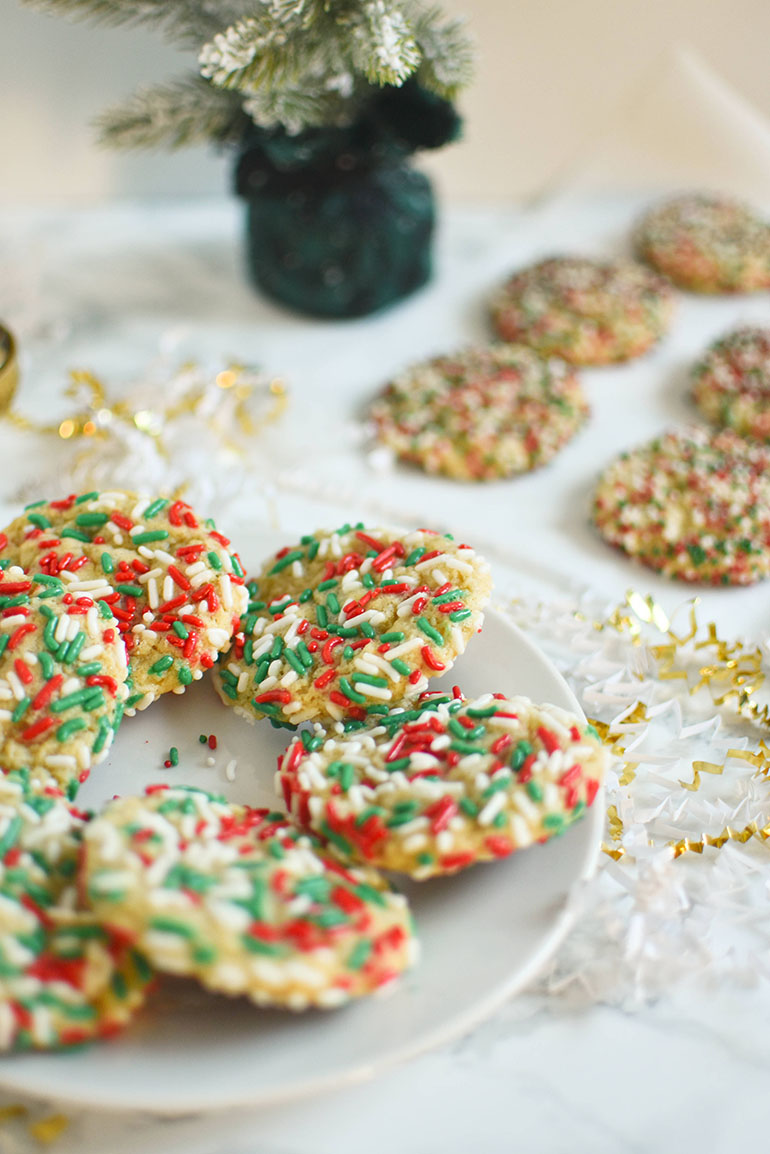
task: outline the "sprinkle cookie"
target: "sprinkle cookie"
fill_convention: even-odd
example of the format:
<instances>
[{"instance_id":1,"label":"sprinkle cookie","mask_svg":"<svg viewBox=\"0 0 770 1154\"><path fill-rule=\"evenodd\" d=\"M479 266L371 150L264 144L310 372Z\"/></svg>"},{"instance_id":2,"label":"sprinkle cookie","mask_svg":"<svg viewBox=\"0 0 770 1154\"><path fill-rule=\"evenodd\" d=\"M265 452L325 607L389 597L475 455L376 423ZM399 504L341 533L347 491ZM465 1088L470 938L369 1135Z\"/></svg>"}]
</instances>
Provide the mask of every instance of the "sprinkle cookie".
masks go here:
<instances>
[{"instance_id":1,"label":"sprinkle cookie","mask_svg":"<svg viewBox=\"0 0 770 1154\"><path fill-rule=\"evenodd\" d=\"M402 460L413 463L431 473L440 473L461 480L490 480L533 469L549 461L577 430L588 415L588 406L576 376L562 361L545 361L523 345L498 344L464 350L454 355L438 357L413 367L391 382L370 410L380 440Z\"/></svg>"},{"instance_id":2,"label":"sprinkle cookie","mask_svg":"<svg viewBox=\"0 0 770 1154\"><path fill-rule=\"evenodd\" d=\"M338 721L344 717L363 718L374 706L385 712L404 698L415 696L427 687L427 679L447 671L483 622L482 609L490 597L491 579L487 563L469 547L425 529L404 533L381 529L366 530L361 524L304 536L297 545L281 549L249 586L251 599L230 652L222 658L218 670L218 690L222 699L250 720L264 715L278 724L295 725L303 720Z\"/></svg>"},{"instance_id":3,"label":"sprinkle cookie","mask_svg":"<svg viewBox=\"0 0 770 1154\"><path fill-rule=\"evenodd\" d=\"M694 369L692 375L692 393L695 403L706 418L717 425L733 429L736 433L762 441L770 441L770 329L745 327L737 330L715 342Z\"/></svg>"},{"instance_id":4,"label":"sprinkle cookie","mask_svg":"<svg viewBox=\"0 0 770 1154\"><path fill-rule=\"evenodd\" d=\"M596 526L607 541L648 566L674 579L715 585L746 585L770 576L770 450L743 440L730 431L713 432L699 427L670 432L644 446L619 456L602 475L596 490L593 515Z\"/></svg>"},{"instance_id":5,"label":"sprinkle cookie","mask_svg":"<svg viewBox=\"0 0 770 1154\"><path fill-rule=\"evenodd\" d=\"M85 818L67 804L61 793L23 771L0 774L0 1050L66 1047L109 1036L124 1026L141 1003L152 974L143 958L98 924L90 913L75 910L75 874Z\"/></svg>"},{"instance_id":6,"label":"sprinkle cookie","mask_svg":"<svg viewBox=\"0 0 770 1154\"><path fill-rule=\"evenodd\" d=\"M231 995L245 994L257 1003L299 1010L312 1006L330 1008L386 985L411 963L417 951L406 901L372 870L344 868L317 848L317 842L290 826L284 815L226 803L225 799L194 788L158 786L149 790L147 796L115 800L90 824L85 837L84 882L90 904L104 921L128 933L159 970L193 976L208 988Z\"/></svg>"},{"instance_id":7,"label":"sprinkle cookie","mask_svg":"<svg viewBox=\"0 0 770 1154\"><path fill-rule=\"evenodd\" d=\"M704 194L688 194L666 202L647 213L637 226L634 240L638 256L685 289L700 293L749 292L770 288L770 226L744 204L724 197Z\"/></svg>"},{"instance_id":8,"label":"sprinkle cookie","mask_svg":"<svg viewBox=\"0 0 770 1154\"><path fill-rule=\"evenodd\" d=\"M365 728L336 736L296 736L280 763L276 782L294 819L326 840L339 854L419 878L453 873L476 862L493 860L562 832L593 803L605 770L606 752L594 731L583 721L551 705L536 706L528 698L488 694L471 702L438 697L375 720Z\"/></svg>"},{"instance_id":9,"label":"sprinkle cookie","mask_svg":"<svg viewBox=\"0 0 770 1154\"><path fill-rule=\"evenodd\" d=\"M517 273L505 284L492 301L492 317L497 334L502 340L527 344L543 356L557 356L575 365L600 365L627 360L643 354L664 335L670 324L673 311L673 292L664 279L643 266L632 262L605 262L577 257L555 257L544 260Z\"/></svg>"},{"instance_id":10,"label":"sprinkle cookie","mask_svg":"<svg viewBox=\"0 0 770 1154\"><path fill-rule=\"evenodd\" d=\"M123 491L76 495L54 502L39 502L31 506L0 535L0 550L30 572L58 576L63 583L108 604L128 652L133 685L126 712L143 709L164 692L181 692L213 665L219 652L227 646L247 602L243 573L236 555L228 552L229 540L218 533L211 522L203 523L183 501L141 498Z\"/></svg>"},{"instance_id":11,"label":"sprinkle cookie","mask_svg":"<svg viewBox=\"0 0 770 1154\"><path fill-rule=\"evenodd\" d=\"M65 585L61 578L42 574L32 577L13 565L0 572L0 765L9 770L35 766L51 774L72 796L93 765L105 758L122 716L128 694L126 654L108 605Z\"/></svg>"}]
</instances>

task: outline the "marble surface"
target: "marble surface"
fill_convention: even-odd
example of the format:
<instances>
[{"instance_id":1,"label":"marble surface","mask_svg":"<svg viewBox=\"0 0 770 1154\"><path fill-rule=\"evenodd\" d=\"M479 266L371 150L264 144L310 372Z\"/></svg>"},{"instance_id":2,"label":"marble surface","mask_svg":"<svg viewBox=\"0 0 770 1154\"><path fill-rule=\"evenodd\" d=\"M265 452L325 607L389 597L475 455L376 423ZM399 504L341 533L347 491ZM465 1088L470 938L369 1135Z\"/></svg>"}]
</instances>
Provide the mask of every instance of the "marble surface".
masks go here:
<instances>
[{"instance_id":1,"label":"marble surface","mask_svg":"<svg viewBox=\"0 0 770 1154\"><path fill-rule=\"evenodd\" d=\"M242 280L239 206L228 203L124 205L86 213L9 211L0 219L0 317L17 330L22 350L21 406L40 417L66 409L58 395L68 367L89 367L119 385L165 348L173 357L256 362L289 380L293 404L280 426L260 444L253 473L227 501L228 530L258 521L277 536L340 518L429 521L473 538L492 558L499 596L521 592L548 600L572 595L589 586L612 604L631 586L652 592L672 611L690 594L632 566L596 540L585 518L593 479L602 462L674 421L693 419L686 393L686 367L704 344L738 321L770 321L767 297L710 300L680 299L678 324L662 347L632 366L585 373L593 421L549 468L529 477L474 489L379 466L358 433L359 408L390 373L412 359L485 336L485 293L510 269L538 255L566 250L619 254L640 203L628 199L554 205L529 213L486 209L447 212L439 239L436 277L430 288L380 317L335 324L301 320L255 296ZM580 982L537 984L464 1039L362 1084L283 1107L168 1120L75 1110L55 1148L60 1154L143 1151L170 1154L336 1154L398 1150L408 1154L523 1151L650 1154L682 1145L716 1153L759 1139L770 1116L765 1090L770 1064L770 1044L763 1030L770 1012L766 966L682 968L675 981L611 993L581 990ZM12 515L20 492L55 476L58 461L3 424L0 428L0 516ZM770 633L770 610L765 588L703 593L703 612L724 630L763 639ZM1 1154L36 1148L25 1119L0 1125ZM764 846L751 865L765 894L770 879ZM598 960L611 946L599 931L589 945ZM31 1118L61 1107L28 1102ZM729 956L734 943L727 937L719 946Z\"/></svg>"}]
</instances>

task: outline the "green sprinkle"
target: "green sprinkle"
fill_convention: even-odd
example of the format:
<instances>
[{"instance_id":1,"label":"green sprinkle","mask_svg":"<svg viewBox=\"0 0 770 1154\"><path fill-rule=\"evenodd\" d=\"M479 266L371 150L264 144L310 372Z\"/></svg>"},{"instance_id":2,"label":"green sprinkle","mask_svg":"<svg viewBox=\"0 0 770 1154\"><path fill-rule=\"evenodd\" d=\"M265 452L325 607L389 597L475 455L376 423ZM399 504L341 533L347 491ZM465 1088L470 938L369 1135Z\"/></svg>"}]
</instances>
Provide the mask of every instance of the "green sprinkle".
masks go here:
<instances>
[{"instance_id":1,"label":"green sprinkle","mask_svg":"<svg viewBox=\"0 0 770 1154\"><path fill-rule=\"evenodd\" d=\"M287 948L277 943L271 943L263 941L249 934L242 934L241 940L246 949L253 953L273 957L281 956L285 954Z\"/></svg>"},{"instance_id":2,"label":"green sprinkle","mask_svg":"<svg viewBox=\"0 0 770 1154\"><path fill-rule=\"evenodd\" d=\"M328 589L332 589L337 586L339 580L332 578L320 583L317 587L319 592L323 592Z\"/></svg>"},{"instance_id":3,"label":"green sprinkle","mask_svg":"<svg viewBox=\"0 0 770 1154\"><path fill-rule=\"evenodd\" d=\"M301 548L291 551L278 561L269 572L269 576L280 572L295 562L304 558L304 553Z\"/></svg>"},{"instance_id":4,"label":"green sprinkle","mask_svg":"<svg viewBox=\"0 0 770 1154\"><path fill-rule=\"evenodd\" d=\"M93 751L95 754L101 752L104 748L108 739L111 729L110 723L107 718L103 716L99 720L99 724L97 736L93 746Z\"/></svg>"},{"instance_id":5,"label":"green sprinkle","mask_svg":"<svg viewBox=\"0 0 770 1154\"><path fill-rule=\"evenodd\" d=\"M527 758L533 753L533 747L527 740L520 740L515 747L511 761L512 769L518 772L522 767Z\"/></svg>"},{"instance_id":6,"label":"green sprinkle","mask_svg":"<svg viewBox=\"0 0 770 1154\"><path fill-rule=\"evenodd\" d=\"M130 695L126 701L124 708L126 709L130 709L143 699L145 693L139 692Z\"/></svg>"},{"instance_id":7,"label":"green sprinkle","mask_svg":"<svg viewBox=\"0 0 770 1154\"><path fill-rule=\"evenodd\" d=\"M84 687L71 693L52 702L49 706L50 711L54 713L64 712L71 708L82 706L83 702L89 697L92 689L97 687Z\"/></svg>"},{"instance_id":8,"label":"green sprinkle","mask_svg":"<svg viewBox=\"0 0 770 1154\"><path fill-rule=\"evenodd\" d=\"M354 947L351 951L345 963L348 969L355 971L360 970L368 960L372 951L372 942L368 939L361 939Z\"/></svg>"},{"instance_id":9,"label":"green sprinkle","mask_svg":"<svg viewBox=\"0 0 770 1154\"><path fill-rule=\"evenodd\" d=\"M168 499L158 498L149 504L142 514L143 518L149 519L155 516L164 508L169 504Z\"/></svg>"},{"instance_id":10,"label":"green sprinkle","mask_svg":"<svg viewBox=\"0 0 770 1154\"><path fill-rule=\"evenodd\" d=\"M76 660L87 639L85 632L79 631L77 635L67 644L60 658L63 664L70 664Z\"/></svg>"},{"instance_id":11,"label":"green sprinkle","mask_svg":"<svg viewBox=\"0 0 770 1154\"><path fill-rule=\"evenodd\" d=\"M4 634L4 635L0 637L0 658L3 655L10 639L8 634Z\"/></svg>"},{"instance_id":12,"label":"green sprinkle","mask_svg":"<svg viewBox=\"0 0 770 1154\"><path fill-rule=\"evenodd\" d=\"M321 822L320 828L323 836L349 857L351 854L352 846L348 840L338 833L325 820Z\"/></svg>"},{"instance_id":13,"label":"green sprinkle","mask_svg":"<svg viewBox=\"0 0 770 1154\"><path fill-rule=\"evenodd\" d=\"M306 671L305 667L299 658L293 650L289 648L286 648L283 655L285 660L286 660L299 676L306 677Z\"/></svg>"},{"instance_id":14,"label":"green sprinkle","mask_svg":"<svg viewBox=\"0 0 770 1154\"><path fill-rule=\"evenodd\" d=\"M463 609L454 611L453 613L449 614L450 621L455 622L463 620L472 615L471 610L465 608Z\"/></svg>"},{"instance_id":15,"label":"green sprinkle","mask_svg":"<svg viewBox=\"0 0 770 1154\"><path fill-rule=\"evenodd\" d=\"M548 814L543 819L543 825L544 827L557 833L561 832L564 828L566 822L562 814Z\"/></svg>"},{"instance_id":16,"label":"green sprinkle","mask_svg":"<svg viewBox=\"0 0 770 1154\"><path fill-rule=\"evenodd\" d=\"M26 696L20 700L13 711L11 717L12 722L16 723L16 722L20 721L31 703L31 697Z\"/></svg>"},{"instance_id":17,"label":"green sprinkle","mask_svg":"<svg viewBox=\"0 0 770 1154\"><path fill-rule=\"evenodd\" d=\"M314 560L318 552L320 546L320 542L314 539L309 546L308 551L308 560Z\"/></svg>"},{"instance_id":18,"label":"green sprinkle","mask_svg":"<svg viewBox=\"0 0 770 1154\"><path fill-rule=\"evenodd\" d=\"M333 614L339 614L340 610L340 603L335 593L329 592L326 599L326 604Z\"/></svg>"},{"instance_id":19,"label":"green sprinkle","mask_svg":"<svg viewBox=\"0 0 770 1154\"><path fill-rule=\"evenodd\" d=\"M407 556L404 562L404 566L410 566L417 563L427 551L425 547L417 547Z\"/></svg>"},{"instance_id":20,"label":"green sprinkle","mask_svg":"<svg viewBox=\"0 0 770 1154\"><path fill-rule=\"evenodd\" d=\"M199 743L202 744L206 744L208 740L208 738L206 734L200 734L199 737Z\"/></svg>"},{"instance_id":21,"label":"green sprinkle","mask_svg":"<svg viewBox=\"0 0 770 1154\"><path fill-rule=\"evenodd\" d=\"M91 538L89 535L81 530L73 528L66 528L61 531L60 536L63 539L67 538L74 539L84 542L90 542Z\"/></svg>"},{"instance_id":22,"label":"green sprinkle","mask_svg":"<svg viewBox=\"0 0 770 1154\"><path fill-rule=\"evenodd\" d=\"M470 798L462 798L459 802L459 806L460 810L470 817L475 818L479 812L479 807Z\"/></svg>"},{"instance_id":23,"label":"green sprinkle","mask_svg":"<svg viewBox=\"0 0 770 1154\"><path fill-rule=\"evenodd\" d=\"M91 491L90 492L80 495L76 498L75 503L77 505L84 503L89 500L95 499L99 497L99 491Z\"/></svg>"},{"instance_id":24,"label":"green sprinkle","mask_svg":"<svg viewBox=\"0 0 770 1154\"><path fill-rule=\"evenodd\" d=\"M387 687L388 683L387 678L380 676L372 675L356 671L352 676L356 683L361 683L377 687Z\"/></svg>"},{"instance_id":25,"label":"green sprinkle","mask_svg":"<svg viewBox=\"0 0 770 1154\"><path fill-rule=\"evenodd\" d=\"M466 711L467 715L472 718L487 718L496 714L498 709L496 703L485 707L468 707Z\"/></svg>"},{"instance_id":26,"label":"green sprinkle","mask_svg":"<svg viewBox=\"0 0 770 1154\"><path fill-rule=\"evenodd\" d=\"M189 635L189 631L185 625L180 621L177 620L173 622L172 627L177 636L184 640L188 639Z\"/></svg>"},{"instance_id":27,"label":"green sprinkle","mask_svg":"<svg viewBox=\"0 0 770 1154\"><path fill-rule=\"evenodd\" d=\"M49 652L44 651L38 652L38 660L45 680L49 680L54 674L55 668L55 663ZM100 663L94 662L94 664L101 668ZM99 672L98 668L95 672Z\"/></svg>"},{"instance_id":28,"label":"green sprinkle","mask_svg":"<svg viewBox=\"0 0 770 1154\"><path fill-rule=\"evenodd\" d=\"M409 756L406 756L385 764L387 771L391 773L403 770L409 767L411 760Z\"/></svg>"},{"instance_id":29,"label":"green sprinkle","mask_svg":"<svg viewBox=\"0 0 770 1154\"><path fill-rule=\"evenodd\" d=\"M387 906L387 901L383 893L371 886L365 883L360 883L353 887L353 892L363 900L371 902L383 908Z\"/></svg>"},{"instance_id":30,"label":"green sprinkle","mask_svg":"<svg viewBox=\"0 0 770 1154\"><path fill-rule=\"evenodd\" d=\"M21 818L18 814L13 816L9 822L4 834L0 838L0 858L4 857L5 853L14 845L16 839L21 831L23 823Z\"/></svg>"},{"instance_id":31,"label":"green sprinkle","mask_svg":"<svg viewBox=\"0 0 770 1154\"><path fill-rule=\"evenodd\" d=\"M405 639L405 633L397 631L386 633L381 635L380 640L384 643L391 643L400 642Z\"/></svg>"},{"instance_id":32,"label":"green sprinkle","mask_svg":"<svg viewBox=\"0 0 770 1154\"><path fill-rule=\"evenodd\" d=\"M455 739L450 745L450 749L464 755L479 754L485 754L487 751L482 747L463 740Z\"/></svg>"},{"instance_id":33,"label":"green sprinkle","mask_svg":"<svg viewBox=\"0 0 770 1154\"><path fill-rule=\"evenodd\" d=\"M365 588L370 589L374 588L376 584L375 580L371 574L367 572L361 576L361 581Z\"/></svg>"},{"instance_id":34,"label":"green sprinkle","mask_svg":"<svg viewBox=\"0 0 770 1154\"><path fill-rule=\"evenodd\" d=\"M87 728L87 723L85 719L81 718L74 718L62 724L56 731L56 737L59 742L67 741L73 734Z\"/></svg>"},{"instance_id":35,"label":"green sprinkle","mask_svg":"<svg viewBox=\"0 0 770 1154\"><path fill-rule=\"evenodd\" d=\"M168 530L150 530L137 534L132 537L132 544L135 545L147 544L167 539L169 535Z\"/></svg>"},{"instance_id":36,"label":"green sprinkle","mask_svg":"<svg viewBox=\"0 0 770 1154\"><path fill-rule=\"evenodd\" d=\"M319 604L316 607L316 616L318 625L324 630L328 624L328 615L325 606Z\"/></svg>"},{"instance_id":37,"label":"green sprinkle","mask_svg":"<svg viewBox=\"0 0 770 1154\"><path fill-rule=\"evenodd\" d=\"M112 618L112 613L109 604L103 600L97 600L97 606L99 614L102 618Z\"/></svg>"},{"instance_id":38,"label":"green sprinkle","mask_svg":"<svg viewBox=\"0 0 770 1154\"><path fill-rule=\"evenodd\" d=\"M46 504L45 499L41 499L34 502L29 503L24 506L24 511L26 511L40 507Z\"/></svg>"},{"instance_id":39,"label":"green sprinkle","mask_svg":"<svg viewBox=\"0 0 770 1154\"><path fill-rule=\"evenodd\" d=\"M169 751L169 756L168 760L170 761L172 766L177 766L179 762L179 755L177 747L171 747Z\"/></svg>"},{"instance_id":40,"label":"green sprinkle","mask_svg":"<svg viewBox=\"0 0 770 1154\"><path fill-rule=\"evenodd\" d=\"M28 514L27 520L41 529L46 529L51 527L51 521L46 516L41 513L33 513Z\"/></svg>"},{"instance_id":41,"label":"green sprinkle","mask_svg":"<svg viewBox=\"0 0 770 1154\"><path fill-rule=\"evenodd\" d=\"M305 668L308 669L312 668L314 662L314 658L310 653L304 641L300 640L296 646L296 652Z\"/></svg>"},{"instance_id":42,"label":"green sprinkle","mask_svg":"<svg viewBox=\"0 0 770 1154\"><path fill-rule=\"evenodd\" d=\"M353 688L346 677L340 677L340 687L342 692L353 701L362 704L366 703L366 697Z\"/></svg>"},{"instance_id":43,"label":"green sprinkle","mask_svg":"<svg viewBox=\"0 0 770 1154\"><path fill-rule=\"evenodd\" d=\"M148 669L148 673L153 676L160 676L172 666L174 661L173 657L169 655L165 655L159 659Z\"/></svg>"},{"instance_id":44,"label":"green sprinkle","mask_svg":"<svg viewBox=\"0 0 770 1154\"><path fill-rule=\"evenodd\" d=\"M214 551L209 551L207 553L207 557L210 567L214 570L219 572L222 568L222 561L218 554Z\"/></svg>"},{"instance_id":45,"label":"green sprinkle","mask_svg":"<svg viewBox=\"0 0 770 1154\"><path fill-rule=\"evenodd\" d=\"M325 903L329 900L331 888L331 884L328 878L321 875L313 875L299 879L295 886L295 892L309 896L315 901Z\"/></svg>"},{"instance_id":46,"label":"green sprinkle","mask_svg":"<svg viewBox=\"0 0 770 1154\"><path fill-rule=\"evenodd\" d=\"M444 639L440 633L436 630L424 616L420 616L416 618L416 623L423 633L436 644L442 646L445 644Z\"/></svg>"},{"instance_id":47,"label":"green sprinkle","mask_svg":"<svg viewBox=\"0 0 770 1154\"><path fill-rule=\"evenodd\" d=\"M534 801L539 802L543 800L543 790L541 784L534 779L530 779L526 784L526 790L530 798Z\"/></svg>"},{"instance_id":48,"label":"green sprinkle","mask_svg":"<svg viewBox=\"0 0 770 1154\"><path fill-rule=\"evenodd\" d=\"M136 597L142 596L144 592L142 586L135 584L119 584L115 586L116 591L125 596Z\"/></svg>"},{"instance_id":49,"label":"green sprinkle","mask_svg":"<svg viewBox=\"0 0 770 1154\"><path fill-rule=\"evenodd\" d=\"M185 922L166 917L157 917L151 919L149 924L151 929L164 933L174 934L189 940L193 939L196 935L196 931L189 925Z\"/></svg>"},{"instance_id":50,"label":"green sprinkle","mask_svg":"<svg viewBox=\"0 0 770 1154\"><path fill-rule=\"evenodd\" d=\"M496 793L506 789L511 784L511 778L509 774L500 773L495 779L490 782L489 786L485 788L481 795L482 800L486 801Z\"/></svg>"},{"instance_id":51,"label":"green sprinkle","mask_svg":"<svg viewBox=\"0 0 770 1154\"><path fill-rule=\"evenodd\" d=\"M395 671L404 676L409 676L411 669L401 658L396 658L389 661Z\"/></svg>"},{"instance_id":52,"label":"green sprinkle","mask_svg":"<svg viewBox=\"0 0 770 1154\"><path fill-rule=\"evenodd\" d=\"M78 666L76 671L79 676L86 677L96 675L100 673L102 666L99 661L92 661Z\"/></svg>"},{"instance_id":53,"label":"green sprinkle","mask_svg":"<svg viewBox=\"0 0 770 1154\"><path fill-rule=\"evenodd\" d=\"M361 811L357 816L355 820L356 827L361 827L372 817L380 816L385 812L381 807L374 805L370 805Z\"/></svg>"},{"instance_id":54,"label":"green sprinkle","mask_svg":"<svg viewBox=\"0 0 770 1154\"><path fill-rule=\"evenodd\" d=\"M101 527L110 519L107 513L96 512L79 514L74 521L79 527Z\"/></svg>"}]
</instances>

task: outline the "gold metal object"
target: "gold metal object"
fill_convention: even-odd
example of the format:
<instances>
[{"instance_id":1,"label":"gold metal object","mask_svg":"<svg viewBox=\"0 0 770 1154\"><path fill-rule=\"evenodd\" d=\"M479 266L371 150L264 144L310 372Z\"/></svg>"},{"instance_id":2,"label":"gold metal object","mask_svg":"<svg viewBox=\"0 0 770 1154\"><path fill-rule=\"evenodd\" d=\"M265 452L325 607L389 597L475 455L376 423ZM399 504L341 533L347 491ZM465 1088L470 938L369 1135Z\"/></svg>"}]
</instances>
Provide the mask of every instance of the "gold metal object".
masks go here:
<instances>
[{"instance_id":1,"label":"gold metal object","mask_svg":"<svg viewBox=\"0 0 770 1154\"><path fill-rule=\"evenodd\" d=\"M8 408L13 397L18 383L18 368L15 339L9 330L0 323L0 413Z\"/></svg>"}]
</instances>

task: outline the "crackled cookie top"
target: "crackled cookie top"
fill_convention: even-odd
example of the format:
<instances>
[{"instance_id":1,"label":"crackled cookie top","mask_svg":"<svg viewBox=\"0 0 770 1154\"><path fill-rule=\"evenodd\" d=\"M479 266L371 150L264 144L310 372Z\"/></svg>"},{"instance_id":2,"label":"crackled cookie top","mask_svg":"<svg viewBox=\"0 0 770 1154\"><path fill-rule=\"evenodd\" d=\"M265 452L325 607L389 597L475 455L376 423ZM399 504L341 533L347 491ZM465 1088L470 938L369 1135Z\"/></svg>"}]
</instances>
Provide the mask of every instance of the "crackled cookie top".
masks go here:
<instances>
[{"instance_id":1,"label":"crackled cookie top","mask_svg":"<svg viewBox=\"0 0 770 1154\"><path fill-rule=\"evenodd\" d=\"M580 257L559 256L544 260L517 273L499 290L492 302L492 318L497 333L501 340L526 343L543 356L558 356L573 364L597 365L626 360L642 354L661 338L670 326L673 310L673 294L668 282L644 266L630 261L601 261Z\"/></svg>"},{"instance_id":2,"label":"crackled cookie top","mask_svg":"<svg viewBox=\"0 0 770 1154\"><path fill-rule=\"evenodd\" d=\"M595 732L583 720L551 705L537 705L527 698L488 694L470 702L432 693L414 705L368 721L364 727L345 733L304 732L294 738L279 764L276 785L294 819L323 838L339 854L420 878L451 873L480 861L492 860L562 832L592 804L605 772L606 753Z\"/></svg>"},{"instance_id":3,"label":"crackled cookie top","mask_svg":"<svg viewBox=\"0 0 770 1154\"><path fill-rule=\"evenodd\" d=\"M593 516L597 527L604 538L644 564L672 578L708 584L750 584L770 576L770 451L727 430L716 432L695 426L667 433L637 449L622 454L602 473L595 493Z\"/></svg>"},{"instance_id":4,"label":"crackled cookie top","mask_svg":"<svg viewBox=\"0 0 770 1154\"><path fill-rule=\"evenodd\" d=\"M695 367L692 374L692 396L700 411L714 424L732 429L738 434L765 442L770 441L770 328L744 327L730 333L713 343Z\"/></svg>"},{"instance_id":5,"label":"crackled cookie top","mask_svg":"<svg viewBox=\"0 0 770 1154\"><path fill-rule=\"evenodd\" d=\"M388 385L371 410L379 441L391 448L398 458L415 464L432 473L440 473L462 480L489 480L531 470L549 461L573 435L588 416L588 406L576 375L560 360L544 360L524 345L495 344L465 349L455 354L437 357L406 370Z\"/></svg>"},{"instance_id":6,"label":"crackled cookie top","mask_svg":"<svg viewBox=\"0 0 770 1154\"><path fill-rule=\"evenodd\" d=\"M19 566L8 566L0 572L0 765L9 770L35 766L47 772L72 794L93 766L106 756L122 716L128 692L126 654L108 604L80 590L77 580L68 586L60 578L45 574L27 575Z\"/></svg>"},{"instance_id":7,"label":"crackled cookie top","mask_svg":"<svg viewBox=\"0 0 770 1154\"><path fill-rule=\"evenodd\" d=\"M332 1007L386 985L411 963L417 951L406 901L373 870L344 867L319 849L317 842L292 826L282 814L230 804L223 798L191 787L151 787L146 796L114 800L90 825L85 836L84 883L89 902L101 918L127 932L159 970L194 976L209 988L229 994L245 994L258 1003L303 1009L309 1006Z\"/></svg>"},{"instance_id":8,"label":"crackled cookie top","mask_svg":"<svg viewBox=\"0 0 770 1154\"><path fill-rule=\"evenodd\" d=\"M218 670L218 689L223 700L250 719L265 715L280 724L362 717L374 706L385 710L426 688L428 679L449 669L483 621L482 610L492 589L488 565L471 547L424 529L407 532L365 528L361 524L307 535L296 544L280 550L249 585L250 601L231 650L222 657Z\"/></svg>"},{"instance_id":9,"label":"crackled cookie top","mask_svg":"<svg viewBox=\"0 0 770 1154\"><path fill-rule=\"evenodd\" d=\"M705 194L689 194L665 202L651 210L638 224L635 234L635 244L638 255L683 288L703 293L746 292L770 288L770 226L758 217L750 207L727 197Z\"/></svg>"},{"instance_id":10,"label":"crackled cookie top","mask_svg":"<svg viewBox=\"0 0 770 1154\"><path fill-rule=\"evenodd\" d=\"M129 713L147 706L163 692L180 692L214 663L219 652L227 646L246 603L243 573L236 554L229 552L229 541L182 501L142 497L121 491L90 493L32 505L0 535L0 552L31 572L56 576L66 585L73 584L110 607L127 650L133 687L126 708Z\"/></svg>"},{"instance_id":11,"label":"crackled cookie top","mask_svg":"<svg viewBox=\"0 0 770 1154\"><path fill-rule=\"evenodd\" d=\"M152 973L143 958L96 921L91 913L76 910L76 870L86 816L74 810L59 791L28 771L0 772L0 1050L72 1046L112 1034L126 1024L140 1003Z\"/></svg>"}]
</instances>

